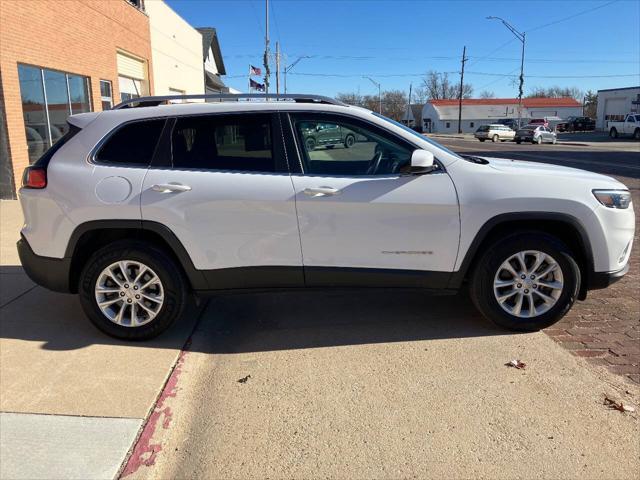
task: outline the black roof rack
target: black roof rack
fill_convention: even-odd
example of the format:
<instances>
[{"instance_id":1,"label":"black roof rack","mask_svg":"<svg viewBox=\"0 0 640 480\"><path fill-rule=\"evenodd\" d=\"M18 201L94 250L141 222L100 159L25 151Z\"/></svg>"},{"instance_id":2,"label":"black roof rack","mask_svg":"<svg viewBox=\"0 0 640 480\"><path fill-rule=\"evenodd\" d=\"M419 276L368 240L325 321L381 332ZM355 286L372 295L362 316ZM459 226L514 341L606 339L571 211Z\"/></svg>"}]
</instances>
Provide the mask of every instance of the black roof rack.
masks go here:
<instances>
[{"instance_id":1,"label":"black roof rack","mask_svg":"<svg viewBox=\"0 0 640 480\"><path fill-rule=\"evenodd\" d=\"M170 101L178 100L182 101L199 99L226 100L236 101L243 99L256 99L280 101L293 101L299 103L315 103L347 106L347 104L329 97L315 95L295 94L228 94L202 94L180 95L154 96L150 96L128 99L112 107L113 110L127 108L157 106Z\"/></svg>"}]
</instances>

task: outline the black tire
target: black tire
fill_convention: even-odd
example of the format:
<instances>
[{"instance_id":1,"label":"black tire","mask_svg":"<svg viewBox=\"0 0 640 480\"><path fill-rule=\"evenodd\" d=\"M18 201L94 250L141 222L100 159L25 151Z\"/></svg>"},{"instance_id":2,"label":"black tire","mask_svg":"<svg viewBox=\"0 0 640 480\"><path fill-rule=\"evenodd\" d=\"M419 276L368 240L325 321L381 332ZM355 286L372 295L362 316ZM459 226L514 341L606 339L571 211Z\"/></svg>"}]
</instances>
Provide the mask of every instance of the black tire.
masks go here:
<instances>
[{"instance_id":1,"label":"black tire","mask_svg":"<svg viewBox=\"0 0 640 480\"><path fill-rule=\"evenodd\" d=\"M634 131L633 139L634 138L636 140L640 140L640 128L639 128Z\"/></svg>"},{"instance_id":2,"label":"black tire","mask_svg":"<svg viewBox=\"0 0 640 480\"><path fill-rule=\"evenodd\" d=\"M479 141L481 142L485 142L486 139L480 138Z\"/></svg>"},{"instance_id":3,"label":"black tire","mask_svg":"<svg viewBox=\"0 0 640 480\"><path fill-rule=\"evenodd\" d=\"M500 140L498 135L496 134L494 134L492 138L492 142L495 143L499 141Z\"/></svg>"},{"instance_id":4,"label":"black tire","mask_svg":"<svg viewBox=\"0 0 640 480\"><path fill-rule=\"evenodd\" d=\"M172 325L183 313L189 298L189 292L187 282L182 271L170 257L163 251L147 243L131 241L119 241L108 245L95 252L87 262L82 271L79 284L79 291L80 301L84 311L92 323L103 332L115 338L127 340L146 340L156 337ZM95 296L94 289L99 276L106 267L120 260L130 260L140 262L152 269L160 279L164 292L164 300L156 317L149 322L136 328L116 324L107 318L99 308Z\"/></svg>"},{"instance_id":5,"label":"black tire","mask_svg":"<svg viewBox=\"0 0 640 480\"><path fill-rule=\"evenodd\" d=\"M517 144L521 144L523 142L519 139L517 140L516 141Z\"/></svg>"},{"instance_id":6,"label":"black tire","mask_svg":"<svg viewBox=\"0 0 640 480\"><path fill-rule=\"evenodd\" d=\"M485 252L479 260L471 277L470 292L474 304L485 317L498 325L511 330L520 331L536 331L549 326L560 320L570 309L574 303L580 290L581 278L580 270L570 249L557 238L542 232L532 231L521 231L497 241L486 248ZM563 289L555 304L548 311L532 318L526 318L518 317L509 313L502 308L495 297L493 290L493 282L500 266L506 259L518 252L526 250L536 250L546 253L555 259L561 269L564 281Z\"/></svg>"},{"instance_id":7,"label":"black tire","mask_svg":"<svg viewBox=\"0 0 640 480\"><path fill-rule=\"evenodd\" d=\"M618 133L616 128L612 128L611 130L610 128L610 132L609 134L611 138L618 138Z\"/></svg>"},{"instance_id":8,"label":"black tire","mask_svg":"<svg viewBox=\"0 0 640 480\"><path fill-rule=\"evenodd\" d=\"M355 143L355 136L351 135L347 135L344 142L344 147L347 148L351 148Z\"/></svg>"},{"instance_id":9,"label":"black tire","mask_svg":"<svg viewBox=\"0 0 640 480\"><path fill-rule=\"evenodd\" d=\"M536 143L539 145L541 145L543 142L542 136L539 136L537 139Z\"/></svg>"},{"instance_id":10,"label":"black tire","mask_svg":"<svg viewBox=\"0 0 640 480\"><path fill-rule=\"evenodd\" d=\"M314 138L310 137L309 137L305 140L305 144L307 151L308 152L313 151L316 147L316 142Z\"/></svg>"}]
</instances>

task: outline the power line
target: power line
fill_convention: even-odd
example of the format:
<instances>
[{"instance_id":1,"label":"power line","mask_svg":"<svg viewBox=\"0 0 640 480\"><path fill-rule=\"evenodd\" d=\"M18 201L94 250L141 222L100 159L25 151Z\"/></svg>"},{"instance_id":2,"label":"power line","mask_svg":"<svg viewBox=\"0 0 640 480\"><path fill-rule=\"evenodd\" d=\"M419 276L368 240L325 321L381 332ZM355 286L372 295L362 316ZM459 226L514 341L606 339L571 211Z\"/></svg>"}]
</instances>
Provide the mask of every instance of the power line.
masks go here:
<instances>
[{"instance_id":1,"label":"power line","mask_svg":"<svg viewBox=\"0 0 640 480\"><path fill-rule=\"evenodd\" d=\"M591 12L608 6L618 2L620 0L613 0L606 3L574 14L542 25L526 30L527 33L535 31L566 21Z\"/></svg>"},{"instance_id":2,"label":"power line","mask_svg":"<svg viewBox=\"0 0 640 480\"><path fill-rule=\"evenodd\" d=\"M347 74L311 72L296 72L290 74L301 76L324 77L349 78L353 78L365 76L370 76L383 78L404 77L421 77L425 76L425 72L419 73L408 73L386 74L377 73L363 74ZM526 75L529 78L565 79L600 78L612 78L635 77L639 75L638 74L614 74L592 75ZM492 76L504 78L516 78L517 76L510 73L505 74L503 73L475 72L467 71L466 73L470 75L488 76ZM459 74L459 71L449 71L440 73L451 74Z\"/></svg>"}]
</instances>

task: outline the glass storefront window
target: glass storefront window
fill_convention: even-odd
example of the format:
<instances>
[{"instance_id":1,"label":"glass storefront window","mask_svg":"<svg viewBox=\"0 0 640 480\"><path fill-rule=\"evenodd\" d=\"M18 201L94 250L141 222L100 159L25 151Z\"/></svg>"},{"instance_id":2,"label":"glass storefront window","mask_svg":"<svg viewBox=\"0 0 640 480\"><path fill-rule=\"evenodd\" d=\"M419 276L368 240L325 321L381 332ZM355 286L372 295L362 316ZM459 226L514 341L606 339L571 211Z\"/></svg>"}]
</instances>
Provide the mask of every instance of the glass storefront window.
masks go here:
<instances>
[{"instance_id":1,"label":"glass storefront window","mask_svg":"<svg viewBox=\"0 0 640 480\"><path fill-rule=\"evenodd\" d=\"M68 131L67 117L71 114L91 111L89 78L72 74L25 65L18 65L20 89L28 149L29 159L31 163L38 159L42 154Z\"/></svg>"},{"instance_id":2,"label":"glass storefront window","mask_svg":"<svg viewBox=\"0 0 640 480\"><path fill-rule=\"evenodd\" d=\"M48 125L48 121L45 104L42 74L41 70L37 68L23 65L19 65L18 69L21 93L23 114L30 162L32 162L39 158L50 145Z\"/></svg>"},{"instance_id":3,"label":"glass storefront window","mask_svg":"<svg viewBox=\"0 0 640 480\"><path fill-rule=\"evenodd\" d=\"M91 111L90 96L88 87L89 87L88 78L76 75L67 74L69 90L71 111L72 114L82 113Z\"/></svg>"},{"instance_id":4,"label":"glass storefront window","mask_svg":"<svg viewBox=\"0 0 640 480\"><path fill-rule=\"evenodd\" d=\"M60 72L48 70L44 70L44 79L45 91L49 120L51 139L52 144L58 141L67 131L66 119L70 114L70 110L66 75Z\"/></svg>"}]
</instances>

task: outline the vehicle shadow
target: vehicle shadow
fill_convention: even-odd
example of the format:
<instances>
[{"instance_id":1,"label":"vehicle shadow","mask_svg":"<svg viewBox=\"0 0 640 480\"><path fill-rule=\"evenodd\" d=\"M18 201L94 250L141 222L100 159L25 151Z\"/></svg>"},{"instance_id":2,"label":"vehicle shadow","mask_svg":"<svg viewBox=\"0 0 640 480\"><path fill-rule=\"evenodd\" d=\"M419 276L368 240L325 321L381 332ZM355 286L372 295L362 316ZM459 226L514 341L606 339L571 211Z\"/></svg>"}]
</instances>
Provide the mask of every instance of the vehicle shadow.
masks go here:
<instances>
[{"instance_id":1,"label":"vehicle shadow","mask_svg":"<svg viewBox=\"0 0 640 480\"><path fill-rule=\"evenodd\" d=\"M513 334L495 326L480 316L465 293L447 296L428 295L418 290L362 289L356 290L319 290L220 296L212 299L197 328L202 339L192 345L198 349L203 340L212 353L240 353L384 343Z\"/></svg>"},{"instance_id":2,"label":"vehicle shadow","mask_svg":"<svg viewBox=\"0 0 640 480\"><path fill-rule=\"evenodd\" d=\"M479 315L465 294L450 296L433 296L417 290L390 289L352 290L271 291L259 293L221 294L189 307L182 321L157 338L149 341L131 342L116 340L97 330L84 315L77 296L53 293L38 286L0 308L0 338L39 342L42 349L61 351L77 350L93 345L107 345L128 347L181 349L193 331L197 332L198 341L192 343L190 349L208 353L228 353L309 348L363 344L511 334L494 326Z\"/></svg>"}]
</instances>

